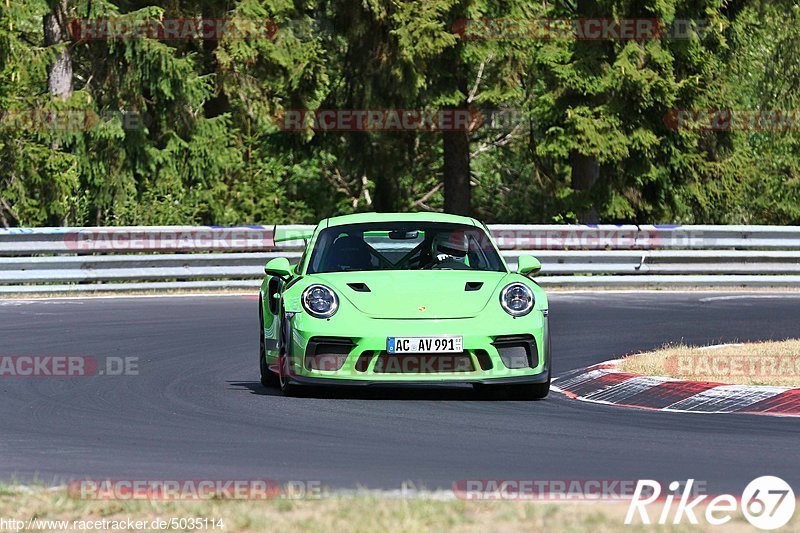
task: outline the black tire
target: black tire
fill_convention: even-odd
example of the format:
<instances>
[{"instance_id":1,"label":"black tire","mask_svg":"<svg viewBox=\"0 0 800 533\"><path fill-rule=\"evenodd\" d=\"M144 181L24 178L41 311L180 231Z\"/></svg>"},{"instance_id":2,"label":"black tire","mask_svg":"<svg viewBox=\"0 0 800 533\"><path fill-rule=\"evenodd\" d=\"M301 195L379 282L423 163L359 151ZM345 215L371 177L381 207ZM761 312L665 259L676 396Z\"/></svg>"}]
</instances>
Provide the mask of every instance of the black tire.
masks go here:
<instances>
[{"instance_id":1,"label":"black tire","mask_svg":"<svg viewBox=\"0 0 800 533\"><path fill-rule=\"evenodd\" d=\"M291 397L297 397L302 396L302 387L292 383L284 376L289 373L286 356L281 356L280 364L282 368L282 372L278 375L279 385L280 389L284 396Z\"/></svg>"},{"instance_id":2,"label":"black tire","mask_svg":"<svg viewBox=\"0 0 800 533\"><path fill-rule=\"evenodd\" d=\"M521 400L540 400L546 398L549 394L551 382L551 370L548 368L548 374L547 381L543 383L509 386L508 391L512 399ZM545 361L549 367L550 357L550 337L549 328L545 327L545 334L544 346L545 354Z\"/></svg>"},{"instance_id":3,"label":"black tire","mask_svg":"<svg viewBox=\"0 0 800 533\"><path fill-rule=\"evenodd\" d=\"M550 388L550 379L548 376L548 380L544 383L511 386L507 389L512 399L529 401L530 400L540 400L545 398L548 396Z\"/></svg>"},{"instance_id":4,"label":"black tire","mask_svg":"<svg viewBox=\"0 0 800 533\"><path fill-rule=\"evenodd\" d=\"M497 391L500 387L487 386L479 383L473 384L473 389L477 397L482 400L488 400L495 399Z\"/></svg>"},{"instance_id":5,"label":"black tire","mask_svg":"<svg viewBox=\"0 0 800 533\"><path fill-rule=\"evenodd\" d=\"M293 397L298 397L303 396L304 387L293 383L285 377L291 373L288 361L290 356L289 352L289 345L284 341L290 337L289 326L285 319L283 323L280 347L279 365L280 371L277 377L280 389L284 396Z\"/></svg>"},{"instance_id":6,"label":"black tire","mask_svg":"<svg viewBox=\"0 0 800 533\"><path fill-rule=\"evenodd\" d=\"M506 386L477 384L472 385L476 393L480 398L490 400L497 400L506 399L527 401L544 399L548 396L550 388L550 379L548 376L548 380L544 383Z\"/></svg>"},{"instance_id":7,"label":"black tire","mask_svg":"<svg viewBox=\"0 0 800 533\"><path fill-rule=\"evenodd\" d=\"M260 381L262 386L272 388L279 386L279 377L270 370L266 362L266 353L264 336L262 302L259 301L259 330L260 346L259 353Z\"/></svg>"}]
</instances>

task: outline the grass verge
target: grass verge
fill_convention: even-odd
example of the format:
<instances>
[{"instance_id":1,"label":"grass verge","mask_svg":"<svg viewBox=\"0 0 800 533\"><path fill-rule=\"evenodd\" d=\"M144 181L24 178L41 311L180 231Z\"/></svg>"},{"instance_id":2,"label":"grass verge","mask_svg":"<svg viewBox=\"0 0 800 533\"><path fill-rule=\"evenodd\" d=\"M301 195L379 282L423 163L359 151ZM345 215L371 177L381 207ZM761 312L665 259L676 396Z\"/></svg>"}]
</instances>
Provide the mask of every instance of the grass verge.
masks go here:
<instances>
[{"instance_id":1,"label":"grass verge","mask_svg":"<svg viewBox=\"0 0 800 533\"><path fill-rule=\"evenodd\" d=\"M70 498L64 488L0 487L0 518L27 521L31 519L39 520L30 531L53 531L42 521L55 520L68 521L71 531L81 531L72 521L107 521L107 529L94 526L93 530L109 530L111 521L139 520L147 524L146 531L153 531L153 519L167 521L194 518L208 521L208 527L168 527L160 530L207 531L313 531L338 531L369 532L392 531L523 532L542 531L610 533L622 530L634 532L651 530L653 526L645 526L638 522L630 526L624 526L627 503L548 503L536 502L443 500L435 498L389 498L373 495L332 496L321 499L246 501L221 500L176 502L142 501L84 501ZM661 531L752 531L751 527L739 512L726 526L719 527L685 524L678 526L656 526ZM800 531L796 518L786 526L785 531ZM657 520L660 508L654 507L650 518Z\"/></svg>"},{"instance_id":2,"label":"grass verge","mask_svg":"<svg viewBox=\"0 0 800 533\"><path fill-rule=\"evenodd\" d=\"M658 350L627 357L621 360L619 367L621 371L653 376L662 376L697 381L749 385L766 385L800 387L800 339L753 343L730 344L715 346L698 347L683 345L666 346Z\"/></svg>"}]
</instances>

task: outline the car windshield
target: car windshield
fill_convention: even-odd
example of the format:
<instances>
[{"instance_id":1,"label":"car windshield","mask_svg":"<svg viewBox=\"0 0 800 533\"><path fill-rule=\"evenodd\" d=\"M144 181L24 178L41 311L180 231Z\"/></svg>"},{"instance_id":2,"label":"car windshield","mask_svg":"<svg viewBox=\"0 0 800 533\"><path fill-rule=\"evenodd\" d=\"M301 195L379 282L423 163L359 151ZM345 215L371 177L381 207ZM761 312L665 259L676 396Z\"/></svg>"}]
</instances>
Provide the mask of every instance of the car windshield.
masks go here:
<instances>
[{"instance_id":1,"label":"car windshield","mask_svg":"<svg viewBox=\"0 0 800 533\"><path fill-rule=\"evenodd\" d=\"M429 223L397 222L393 223L371 223L335 226L321 231L317 239L308 268L308 274L350 271L388 270L440 270L507 271L498 253L484 230L475 226L447 223Z\"/></svg>"}]
</instances>

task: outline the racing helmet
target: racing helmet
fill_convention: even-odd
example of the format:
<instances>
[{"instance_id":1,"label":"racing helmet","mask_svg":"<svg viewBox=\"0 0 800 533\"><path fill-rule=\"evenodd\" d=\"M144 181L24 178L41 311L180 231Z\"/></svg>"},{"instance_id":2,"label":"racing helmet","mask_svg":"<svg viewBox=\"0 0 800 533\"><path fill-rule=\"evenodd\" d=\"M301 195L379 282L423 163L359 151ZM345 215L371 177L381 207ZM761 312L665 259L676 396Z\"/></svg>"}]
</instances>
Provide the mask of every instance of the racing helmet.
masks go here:
<instances>
[{"instance_id":1,"label":"racing helmet","mask_svg":"<svg viewBox=\"0 0 800 533\"><path fill-rule=\"evenodd\" d=\"M468 250L468 243L465 231L454 231L452 232L444 232L438 233L434 236L432 244L432 252L433 256L441 260L442 255L453 257L458 259L462 259L466 257Z\"/></svg>"}]
</instances>

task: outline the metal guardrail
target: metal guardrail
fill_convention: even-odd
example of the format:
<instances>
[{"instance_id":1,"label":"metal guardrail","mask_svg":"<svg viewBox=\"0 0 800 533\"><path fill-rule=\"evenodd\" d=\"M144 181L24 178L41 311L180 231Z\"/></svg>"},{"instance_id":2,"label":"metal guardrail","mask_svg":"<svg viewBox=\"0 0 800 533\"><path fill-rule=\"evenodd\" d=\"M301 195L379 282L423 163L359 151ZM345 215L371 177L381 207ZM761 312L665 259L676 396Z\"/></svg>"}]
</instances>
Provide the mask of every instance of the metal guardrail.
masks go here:
<instances>
[{"instance_id":1,"label":"metal guardrail","mask_svg":"<svg viewBox=\"0 0 800 533\"><path fill-rule=\"evenodd\" d=\"M276 228L283 235L304 235L313 227L309 226L182 227L52 228L20 228L0 229L0 293L162 290L186 289L256 288L263 277L263 264L273 257L286 256L293 262L299 259L304 243L301 239L275 243ZM544 285L587 287L661 286L668 287L707 286L800 286L800 226L646 226L492 225L490 229L510 267L515 268L518 256L529 253L539 258L543 266L537 281Z\"/></svg>"}]
</instances>

